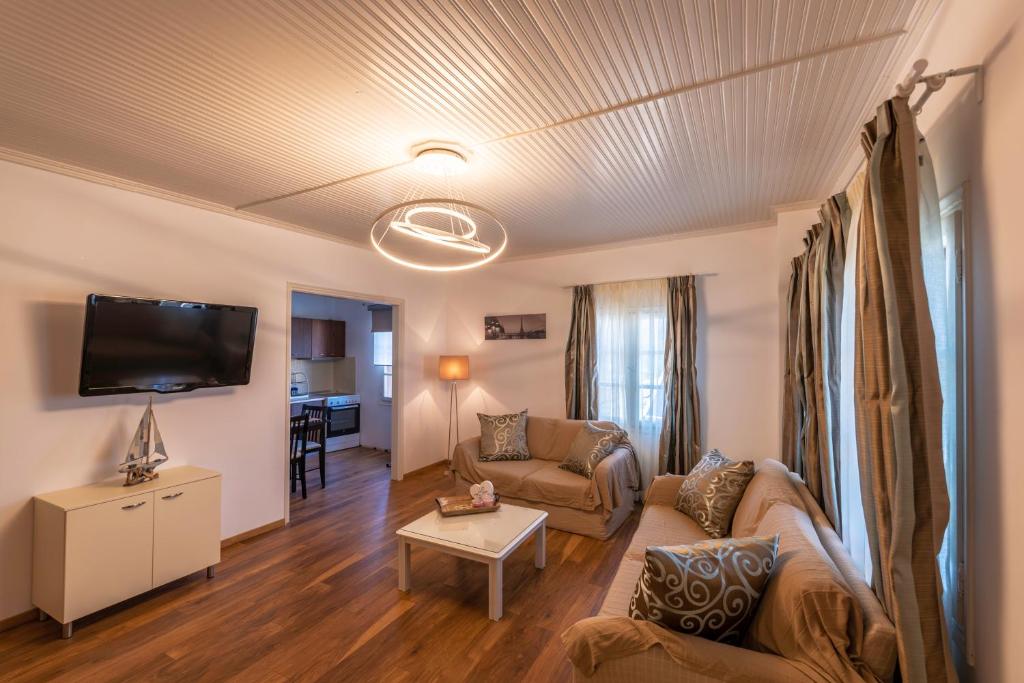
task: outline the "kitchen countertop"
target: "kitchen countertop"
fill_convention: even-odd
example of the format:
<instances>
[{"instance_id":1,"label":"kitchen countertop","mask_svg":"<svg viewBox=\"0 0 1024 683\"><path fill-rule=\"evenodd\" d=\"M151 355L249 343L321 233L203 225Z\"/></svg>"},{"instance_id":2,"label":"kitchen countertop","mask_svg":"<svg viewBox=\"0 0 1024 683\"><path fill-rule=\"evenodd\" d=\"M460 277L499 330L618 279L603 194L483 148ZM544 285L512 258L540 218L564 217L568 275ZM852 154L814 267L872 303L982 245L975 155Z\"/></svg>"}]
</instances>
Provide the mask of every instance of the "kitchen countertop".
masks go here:
<instances>
[{"instance_id":1,"label":"kitchen countertop","mask_svg":"<svg viewBox=\"0 0 1024 683\"><path fill-rule=\"evenodd\" d=\"M324 400L331 395L335 395L339 392L311 392L307 394L296 396L290 396L289 400L290 404L315 402Z\"/></svg>"},{"instance_id":2,"label":"kitchen countertop","mask_svg":"<svg viewBox=\"0 0 1024 683\"><path fill-rule=\"evenodd\" d=\"M316 402L325 400L332 396L342 396L351 395L351 392L337 391L322 391L318 392L309 392L308 394L297 396L291 396L289 400L290 404Z\"/></svg>"}]
</instances>

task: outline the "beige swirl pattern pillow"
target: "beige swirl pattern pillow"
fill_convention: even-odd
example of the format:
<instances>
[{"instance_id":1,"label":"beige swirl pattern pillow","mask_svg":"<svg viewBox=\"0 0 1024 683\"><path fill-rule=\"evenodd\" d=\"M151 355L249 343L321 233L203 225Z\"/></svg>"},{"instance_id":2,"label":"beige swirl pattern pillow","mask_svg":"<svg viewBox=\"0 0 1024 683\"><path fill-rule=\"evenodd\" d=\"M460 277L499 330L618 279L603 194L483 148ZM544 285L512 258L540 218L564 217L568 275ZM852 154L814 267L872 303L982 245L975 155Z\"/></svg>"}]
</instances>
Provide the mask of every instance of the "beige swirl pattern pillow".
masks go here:
<instances>
[{"instance_id":1,"label":"beige swirl pattern pillow","mask_svg":"<svg viewBox=\"0 0 1024 683\"><path fill-rule=\"evenodd\" d=\"M599 428L588 420L583 425L571 444L566 457L559 466L559 468L578 474L592 480L598 464L622 444L627 442L627 432L618 429L610 430Z\"/></svg>"},{"instance_id":2,"label":"beige swirl pattern pillow","mask_svg":"<svg viewBox=\"0 0 1024 683\"><path fill-rule=\"evenodd\" d=\"M531 457L528 449L526 432L527 416L527 410L517 413L492 416L478 413L481 430L481 440L479 456L479 461L527 460Z\"/></svg>"},{"instance_id":3,"label":"beige swirl pattern pillow","mask_svg":"<svg viewBox=\"0 0 1024 683\"><path fill-rule=\"evenodd\" d=\"M682 546L666 547L651 546L646 549L645 564L630 601L629 616L634 619L651 621L669 629L718 641L739 641L766 586L777 555L779 537L775 535L740 539L719 539Z\"/></svg>"},{"instance_id":4,"label":"beige swirl pattern pillow","mask_svg":"<svg viewBox=\"0 0 1024 683\"><path fill-rule=\"evenodd\" d=\"M721 538L728 535L733 516L747 485L754 476L755 468L752 461L735 462L724 456L716 448L705 455L684 479L677 495L675 508L693 519L713 538Z\"/></svg>"}]
</instances>

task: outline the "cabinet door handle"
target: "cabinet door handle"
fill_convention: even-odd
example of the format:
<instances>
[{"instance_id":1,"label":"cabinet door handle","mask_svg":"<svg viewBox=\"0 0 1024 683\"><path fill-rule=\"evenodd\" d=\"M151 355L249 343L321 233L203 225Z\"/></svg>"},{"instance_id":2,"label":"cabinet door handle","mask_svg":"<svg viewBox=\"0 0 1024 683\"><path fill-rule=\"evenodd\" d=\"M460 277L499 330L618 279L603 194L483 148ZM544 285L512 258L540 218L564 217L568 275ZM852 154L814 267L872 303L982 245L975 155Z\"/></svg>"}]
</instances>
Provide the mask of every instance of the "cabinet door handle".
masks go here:
<instances>
[{"instance_id":1,"label":"cabinet door handle","mask_svg":"<svg viewBox=\"0 0 1024 683\"><path fill-rule=\"evenodd\" d=\"M131 510L142 506L146 504L146 501L141 501L136 503L122 506L121 510Z\"/></svg>"},{"instance_id":2,"label":"cabinet door handle","mask_svg":"<svg viewBox=\"0 0 1024 683\"><path fill-rule=\"evenodd\" d=\"M185 492L181 491L180 491L175 493L163 496L162 497L163 500L171 500L175 499L179 497Z\"/></svg>"}]
</instances>

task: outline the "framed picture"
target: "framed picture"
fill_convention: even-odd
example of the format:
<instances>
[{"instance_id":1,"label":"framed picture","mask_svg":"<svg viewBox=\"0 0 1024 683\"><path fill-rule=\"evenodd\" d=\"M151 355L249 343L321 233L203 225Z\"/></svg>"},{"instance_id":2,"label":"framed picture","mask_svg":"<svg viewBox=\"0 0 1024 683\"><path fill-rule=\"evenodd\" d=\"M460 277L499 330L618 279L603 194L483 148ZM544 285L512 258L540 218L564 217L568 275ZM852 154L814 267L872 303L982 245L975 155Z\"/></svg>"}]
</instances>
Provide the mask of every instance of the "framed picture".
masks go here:
<instances>
[{"instance_id":1,"label":"framed picture","mask_svg":"<svg viewBox=\"0 0 1024 683\"><path fill-rule=\"evenodd\" d=\"M546 339L546 314L525 314L485 316L484 321L484 341L503 340Z\"/></svg>"}]
</instances>

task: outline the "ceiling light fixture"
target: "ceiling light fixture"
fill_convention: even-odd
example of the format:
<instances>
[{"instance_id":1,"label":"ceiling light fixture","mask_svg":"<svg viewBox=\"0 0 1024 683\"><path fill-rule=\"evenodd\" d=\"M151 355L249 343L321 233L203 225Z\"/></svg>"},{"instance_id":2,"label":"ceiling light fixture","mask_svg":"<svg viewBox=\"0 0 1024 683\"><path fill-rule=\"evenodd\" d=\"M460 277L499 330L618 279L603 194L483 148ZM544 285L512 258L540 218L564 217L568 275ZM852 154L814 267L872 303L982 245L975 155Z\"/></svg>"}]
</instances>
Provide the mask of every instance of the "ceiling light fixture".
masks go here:
<instances>
[{"instance_id":1,"label":"ceiling light fixture","mask_svg":"<svg viewBox=\"0 0 1024 683\"><path fill-rule=\"evenodd\" d=\"M472 269L493 261L505 250L508 240L507 232L500 222L483 208L460 200L444 198L409 201L389 208L376 219L371 230L371 242L377 251L390 260L401 265L420 270L446 272ZM471 259L455 258L459 253L474 255ZM434 248L424 250L427 245Z\"/></svg>"},{"instance_id":2,"label":"ceiling light fixture","mask_svg":"<svg viewBox=\"0 0 1024 683\"><path fill-rule=\"evenodd\" d=\"M413 237L451 248L486 254L492 250L489 246L473 239L477 232L476 223L465 213L441 206L415 206L404 213L402 220L393 220L390 224L391 229L397 230ZM412 221L413 217L421 214L429 214L445 215L459 222L459 228L455 226L454 221L450 221L450 230L437 229Z\"/></svg>"},{"instance_id":3,"label":"ceiling light fixture","mask_svg":"<svg viewBox=\"0 0 1024 683\"><path fill-rule=\"evenodd\" d=\"M428 141L414 146L411 150L416 168L429 174L447 176L461 174L467 170L470 155L468 150L457 143L437 141Z\"/></svg>"}]
</instances>

